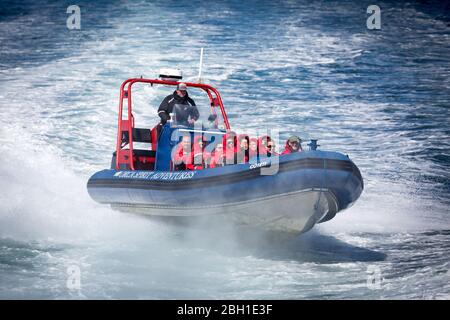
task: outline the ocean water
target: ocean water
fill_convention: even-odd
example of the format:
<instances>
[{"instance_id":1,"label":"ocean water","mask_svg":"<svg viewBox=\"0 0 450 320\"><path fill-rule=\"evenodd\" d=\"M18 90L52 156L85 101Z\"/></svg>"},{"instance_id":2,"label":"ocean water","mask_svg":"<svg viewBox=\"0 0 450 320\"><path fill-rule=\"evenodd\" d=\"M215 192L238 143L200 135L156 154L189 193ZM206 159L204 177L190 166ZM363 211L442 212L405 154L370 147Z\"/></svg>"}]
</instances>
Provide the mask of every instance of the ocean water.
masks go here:
<instances>
[{"instance_id":1,"label":"ocean water","mask_svg":"<svg viewBox=\"0 0 450 320\"><path fill-rule=\"evenodd\" d=\"M206 4L200 1L76 1L81 9L81 30L66 29L68 1L1 1L0 6L0 138L0 298L85 299L399 299L450 299L450 11L446 2L407 2L381 1L381 30L366 29L368 1L223 1ZM349 155L360 168L365 181L365 191L354 206L302 236L287 240L243 230L231 225L186 228L118 212L93 202L86 193L86 181L92 173L109 166L115 142L119 85L129 77L156 77L160 67L180 67L189 79L195 79L200 48L205 48L204 81L220 89L233 129L244 132L263 128L280 129L282 140L291 133L319 139L320 149L339 151ZM162 97L153 89L144 86L136 90L135 111L143 125L152 126L156 120L156 109ZM79 282L73 282L73 270L79 272Z\"/></svg>"}]
</instances>

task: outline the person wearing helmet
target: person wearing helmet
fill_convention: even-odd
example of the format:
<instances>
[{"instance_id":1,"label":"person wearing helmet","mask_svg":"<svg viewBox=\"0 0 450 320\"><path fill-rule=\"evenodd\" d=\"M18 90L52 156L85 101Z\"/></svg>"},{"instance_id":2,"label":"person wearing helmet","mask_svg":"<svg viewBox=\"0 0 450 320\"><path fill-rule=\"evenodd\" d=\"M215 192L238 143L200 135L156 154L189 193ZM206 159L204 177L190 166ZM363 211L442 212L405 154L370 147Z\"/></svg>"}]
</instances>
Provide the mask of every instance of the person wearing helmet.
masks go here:
<instances>
[{"instance_id":1,"label":"person wearing helmet","mask_svg":"<svg viewBox=\"0 0 450 320\"><path fill-rule=\"evenodd\" d=\"M290 138L286 141L285 150L281 153L284 154L288 154L296 152L301 152L302 150L301 144L302 140L297 136L293 135L295 136L288 137Z\"/></svg>"}]
</instances>

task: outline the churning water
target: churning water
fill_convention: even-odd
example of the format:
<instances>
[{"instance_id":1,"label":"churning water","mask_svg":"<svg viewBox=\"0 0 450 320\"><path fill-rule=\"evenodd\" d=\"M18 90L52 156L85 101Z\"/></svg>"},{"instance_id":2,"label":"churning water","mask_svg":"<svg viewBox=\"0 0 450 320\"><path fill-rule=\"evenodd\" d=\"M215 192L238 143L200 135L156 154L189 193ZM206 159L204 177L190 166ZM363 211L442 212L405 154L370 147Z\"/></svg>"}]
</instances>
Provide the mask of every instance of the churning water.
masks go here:
<instances>
[{"instance_id":1,"label":"churning water","mask_svg":"<svg viewBox=\"0 0 450 320\"><path fill-rule=\"evenodd\" d=\"M448 7L441 3L431 4L381 2L381 30L368 30L366 25L368 1L222 1L207 4L194 0L183 3L179 1L77 1L81 9L81 30L67 30L66 23L68 2L2 1L0 5L0 229L0 298L127 298L292 299L305 298L450 299L449 269L450 261L450 28ZM115 140L119 86L127 77L155 77L160 67L180 67L191 79L196 76L200 47L205 47L204 79L219 89L230 117L231 127L239 132L263 127L278 128L286 135L296 132L304 138L318 138L322 149L347 153L361 169L365 182L365 192L353 207L337 215L334 219L297 238L283 241L231 227L189 228L165 224L137 216L116 212L93 202L86 193L86 181L93 172L108 167ZM156 122L156 109L162 97L152 87L136 89L136 109L148 128ZM74 270L80 272L80 287L73 286L69 273Z\"/></svg>"}]
</instances>

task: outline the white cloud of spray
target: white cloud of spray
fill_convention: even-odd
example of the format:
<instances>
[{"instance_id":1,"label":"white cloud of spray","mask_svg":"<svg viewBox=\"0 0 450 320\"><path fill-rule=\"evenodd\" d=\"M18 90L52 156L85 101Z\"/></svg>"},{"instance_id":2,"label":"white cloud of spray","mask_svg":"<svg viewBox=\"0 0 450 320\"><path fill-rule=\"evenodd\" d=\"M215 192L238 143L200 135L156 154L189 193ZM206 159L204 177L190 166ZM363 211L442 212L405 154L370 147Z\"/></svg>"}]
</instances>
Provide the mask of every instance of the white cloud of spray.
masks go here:
<instances>
[{"instance_id":1,"label":"white cloud of spray","mask_svg":"<svg viewBox=\"0 0 450 320\"><path fill-rule=\"evenodd\" d=\"M59 155L59 150L34 138L19 130L9 125L2 134L1 146L2 160L3 165L0 169L0 181L2 192L0 196L0 234L4 237L11 237L17 239L34 239L57 238L64 240L94 237L100 233L104 233L122 226L127 225L127 218L122 216L106 207L95 204L89 197L86 190L86 177L75 174L69 167L69 163L64 163ZM14 137L14 140L5 140L7 136Z\"/></svg>"}]
</instances>

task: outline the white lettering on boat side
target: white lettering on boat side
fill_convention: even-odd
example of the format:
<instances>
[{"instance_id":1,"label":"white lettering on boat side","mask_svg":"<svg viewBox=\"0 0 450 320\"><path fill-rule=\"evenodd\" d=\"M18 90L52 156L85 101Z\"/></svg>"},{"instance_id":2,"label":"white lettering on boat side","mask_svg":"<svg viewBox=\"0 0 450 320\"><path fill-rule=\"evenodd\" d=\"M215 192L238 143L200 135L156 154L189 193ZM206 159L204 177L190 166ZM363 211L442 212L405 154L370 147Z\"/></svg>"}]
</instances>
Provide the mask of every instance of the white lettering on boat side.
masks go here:
<instances>
[{"instance_id":1,"label":"white lettering on boat side","mask_svg":"<svg viewBox=\"0 0 450 320\"><path fill-rule=\"evenodd\" d=\"M264 161L264 162L254 164L250 165L249 169L251 170L257 168L264 167L262 166L267 166L268 164L268 163Z\"/></svg>"},{"instance_id":2,"label":"white lettering on boat side","mask_svg":"<svg viewBox=\"0 0 450 320\"><path fill-rule=\"evenodd\" d=\"M165 180L169 181L178 180L186 180L191 179L195 176L196 172L195 171L189 172L146 172L124 171L119 171L114 174L114 177L128 179L140 179L161 180Z\"/></svg>"}]
</instances>

